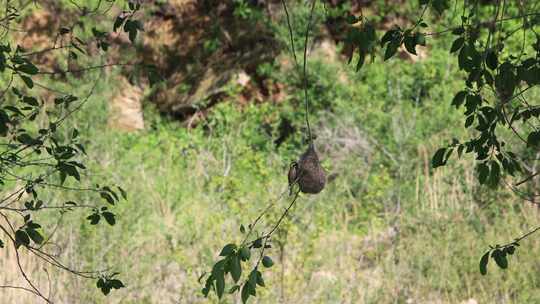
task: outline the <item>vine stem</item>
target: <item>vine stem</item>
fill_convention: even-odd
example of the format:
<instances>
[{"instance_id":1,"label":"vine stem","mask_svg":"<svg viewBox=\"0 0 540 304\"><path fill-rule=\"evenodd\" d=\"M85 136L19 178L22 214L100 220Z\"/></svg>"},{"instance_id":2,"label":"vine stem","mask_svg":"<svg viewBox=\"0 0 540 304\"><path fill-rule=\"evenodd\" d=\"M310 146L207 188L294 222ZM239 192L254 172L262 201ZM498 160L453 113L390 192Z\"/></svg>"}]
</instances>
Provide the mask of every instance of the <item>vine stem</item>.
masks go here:
<instances>
[{"instance_id":1,"label":"vine stem","mask_svg":"<svg viewBox=\"0 0 540 304\"><path fill-rule=\"evenodd\" d=\"M540 226L537 227L521 236L515 239L514 240L514 241L508 243L501 246L499 246L499 248L503 247L507 247L508 246L513 245L520 242L524 239L525 239L535 233L539 231L540 230Z\"/></svg>"},{"instance_id":2,"label":"vine stem","mask_svg":"<svg viewBox=\"0 0 540 304\"><path fill-rule=\"evenodd\" d=\"M266 250L267 243L273 233L275 232L289 212L290 210L295 204L299 196L300 190L297 190L293 199L289 205L285 210L281 216L276 223L268 233L261 237L265 239L264 243L261 249L260 256L255 267L255 269L257 269L264 256L265 248Z\"/></svg>"},{"instance_id":3,"label":"vine stem","mask_svg":"<svg viewBox=\"0 0 540 304\"><path fill-rule=\"evenodd\" d=\"M271 202L270 203L258 216L248 227L248 232L247 232L245 237L241 244L241 247L245 245L248 239L252 233L255 228L257 224L261 219L277 202L281 200L281 198L290 190L286 189L277 197L277 199Z\"/></svg>"},{"instance_id":4,"label":"vine stem","mask_svg":"<svg viewBox=\"0 0 540 304\"><path fill-rule=\"evenodd\" d=\"M307 85L307 51L309 39L309 35L311 28L312 24L313 16L316 0L313 0L311 4L310 13L305 35L304 52L302 72L302 78L304 94L305 114L305 119L308 135L309 144L311 145L313 140L309 118L309 101ZM294 59L295 66L296 70L299 70L299 66L296 54L295 46L294 42L294 38L289 12L286 4L286 0L281 0L282 5L284 9L286 15L286 19L289 32L289 36L291 47L291 52Z\"/></svg>"},{"instance_id":5,"label":"vine stem","mask_svg":"<svg viewBox=\"0 0 540 304\"><path fill-rule=\"evenodd\" d=\"M293 34L292 27L288 10L285 0L281 0L282 5L284 9L286 16L286 20L288 28L290 41L291 45L291 52L293 56L294 60L295 67L298 71L299 70L295 47Z\"/></svg>"},{"instance_id":6,"label":"vine stem","mask_svg":"<svg viewBox=\"0 0 540 304\"><path fill-rule=\"evenodd\" d=\"M540 174L540 172L535 172L524 179L515 184L514 186L516 186L516 187L532 179L536 176Z\"/></svg>"},{"instance_id":7,"label":"vine stem","mask_svg":"<svg viewBox=\"0 0 540 304\"><path fill-rule=\"evenodd\" d=\"M304 89L305 107L305 117L308 134L309 144L312 145L313 141L311 129L309 121L309 104L307 84L307 50L308 46L309 34L312 22L315 5L317 1L313 0L310 11L310 15L306 31L305 38L304 48L303 67L303 85Z\"/></svg>"}]
</instances>

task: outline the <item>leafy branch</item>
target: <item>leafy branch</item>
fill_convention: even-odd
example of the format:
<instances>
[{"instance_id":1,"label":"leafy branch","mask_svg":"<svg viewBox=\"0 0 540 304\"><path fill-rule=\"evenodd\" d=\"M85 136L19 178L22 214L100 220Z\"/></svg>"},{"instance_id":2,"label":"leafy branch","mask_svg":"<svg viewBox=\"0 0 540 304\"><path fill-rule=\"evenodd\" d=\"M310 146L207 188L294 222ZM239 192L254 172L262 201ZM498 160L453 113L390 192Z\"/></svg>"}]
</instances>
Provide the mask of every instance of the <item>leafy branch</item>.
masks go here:
<instances>
[{"instance_id":1,"label":"leafy branch","mask_svg":"<svg viewBox=\"0 0 540 304\"><path fill-rule=\"evenodd\" d=\"M81 12L75 23L60 28L51 47L35 51L23 49L12 36L12 23L19 22L21 13L31 1L15 6L12 1L7 1L0 22L3 29L0 47L0 73L8 80L5 88L0 91L0 185L5 189L13 189L2 194L0 201L0 250L6 246L13 247L19 272L28 286L2 285L0 289L16 289L30 292L48 303L52 303L52 299L43 293L23 267L20 260L20 252L25 251L34 259L82 278L96 280L96 285L106 296L111 290L123 288L125 284L116 276L120 274L111 269L93 270L78 270L64 264L59 258L48 251L49 245L54 245L54 234L61 228L65 215L76 210L89 210L90 214L85 218L91 226L105 222L112 227L118 222L113 208L128 196L121 186L105 185L84 186L84 173L87 169L83 162L86 152L77 129L72 128L61 134L66 128L64 122L81 110L93 94L102 74L97 77L86 95L82 98L54 90L36 82L45 75L73 74L80 78L82 72L103 71L105 67L142 65L134 63L111 63L94 65L82 68L53 71L48 71L36 64L36 56L54 52L64 52L69 61L76 61L87 53L84 48L92 44L105 53L109 50L111 33L92 28L91 38L74 34L74 26L85 18L100 13L101 1L91 10L73 3ZM139 1L126 1L127 7L115 20L112 31L122 28L133 44L143 26L138 16L141 6ZM44 199L41 193L46 189L53 191L84 191L98 198L94 203L81 203L73 201L57 202ZM48 106L48 111L43 111L45 104L35 92L35 84L57 94L53 104ZM47 234L47 226L38 221L40 213L46 210L52 211L58 217ZM158 81L156 71L144 65L149 71L150 84ZM107 1L108 7L101 13L106 14L116 1ZM51 77L48 81L59 81Z\"/></svg>"}]
</instances>

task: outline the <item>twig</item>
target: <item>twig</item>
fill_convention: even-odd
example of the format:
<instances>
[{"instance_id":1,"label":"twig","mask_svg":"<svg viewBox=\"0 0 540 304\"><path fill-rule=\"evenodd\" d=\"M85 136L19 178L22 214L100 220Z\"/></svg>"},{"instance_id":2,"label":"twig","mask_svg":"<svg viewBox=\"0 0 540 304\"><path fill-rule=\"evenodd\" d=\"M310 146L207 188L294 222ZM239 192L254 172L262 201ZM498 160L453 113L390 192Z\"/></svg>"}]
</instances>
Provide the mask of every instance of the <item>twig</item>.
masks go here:
<instances>
[{"instance_id":1,"label":"twig","mask_svg":"<svg viewBox=\"0 0 540 304\"><path fill-rule=\"evenodd\" d=\"M267 243L271 236L279 226L290 210L295 204L299 196L300 190L297 190L293 199L289 205L285 210L279 219L270 231L270 232L259 238L260 239L264 238L265 240L260 253L260 256L256 264L255 269L257 269L260 263L264 256L265 248L266 250Z\"/></svg>"},{"instance_id":2,"label":"twig","mask_svg":"<svg viewBox=\"0 0 540 304\"><path fill-rule=\"evenodd\" d=\"M71 70L50 71L40 71L36 74L49 75L63 74L72 73L78 73L87 71L91 70L100 69L107 67L118 66L120 67L125 66L132 66L139 65L136 63L110 63L108 64L104 64L96 66L91 66L79 69Z\"/></svg>"},{"instance_id":3,"label":"twig","mask_svg":"<svg viewBox=\"0 0 540 304\"><path fill-rule=\"evenodd\" d=\"M533 174L520 181L514 185L516 187L530 180L536 176L540 174L540 172L537 172Z\"/></svg>"},{"instance_id":4,"label":"twig","mask_svg":"<svg viewBox=\"0 0 540 304\"><path fill-rule=\"evenodd\" d=\"M258 216L249 226L248 228L249 230L241 244L241 247L246 244L246 242L249 237L257 224L260 220L275 204L277 202L282 198L284 194L288 192L288 187L286 190L282 191L282 192L275 201L271 202Z\"/></svg>"},{"instance_id":5,"label":"twig","mask_svg":"<svg viewBox=\"0 0 540 304\"><path fill-rule=\"evenodd\" d=\"M515 241L511 242L498 247L505 247L519 243L519 242L533 234L540 230L540 226L539 226L534 229L526 233L520 237L513 240Z\"/></svg>"}]
</instances>

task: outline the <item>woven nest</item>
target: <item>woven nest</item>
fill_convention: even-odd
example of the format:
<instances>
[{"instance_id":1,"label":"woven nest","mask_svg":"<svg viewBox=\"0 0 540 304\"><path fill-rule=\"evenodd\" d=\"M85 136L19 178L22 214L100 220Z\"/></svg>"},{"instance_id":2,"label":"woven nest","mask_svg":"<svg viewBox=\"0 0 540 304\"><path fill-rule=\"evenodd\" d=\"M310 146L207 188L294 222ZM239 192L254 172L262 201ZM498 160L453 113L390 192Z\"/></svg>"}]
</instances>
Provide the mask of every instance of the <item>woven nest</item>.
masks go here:
<instances>
[{"instance_id":1,"label":"woven nest","mask_svg":"<svg viewBox=\"0 0 540 304\"><path fill-rule=\"evenodd\" d=\"M297 182L301 192L305 193L316 194L320 192L324 189L326 182L326 175L323 168L322 168L316 151L312 143L301 156L298 162L293 164L289 173L289 184L291 185Z\"/></svg>"}]
</instances>

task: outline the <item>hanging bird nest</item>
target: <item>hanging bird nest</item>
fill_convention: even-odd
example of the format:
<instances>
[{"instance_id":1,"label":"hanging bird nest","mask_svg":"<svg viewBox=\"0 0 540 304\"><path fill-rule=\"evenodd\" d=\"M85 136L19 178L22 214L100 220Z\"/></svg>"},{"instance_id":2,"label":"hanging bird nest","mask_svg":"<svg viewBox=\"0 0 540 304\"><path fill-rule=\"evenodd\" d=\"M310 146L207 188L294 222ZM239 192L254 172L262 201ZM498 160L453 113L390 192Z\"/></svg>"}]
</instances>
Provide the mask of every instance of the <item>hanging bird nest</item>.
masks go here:
<instances>
[{"instance_id":1,"label":"hanging bird nest","mask_svg":"<svg viewBox=\"0 0 540 304\"><path fill-rule=\"evenodd\" d=\"M288 177L289 181L289 185L291 192L295 184L298 184L300 191L304 193L315 194L319 193L324 189L326 182L326 174L320 163L317 153L313 144L310 144L307 150L303 153L298 161L291 164Z\"/></svg>"}]
</instances>

